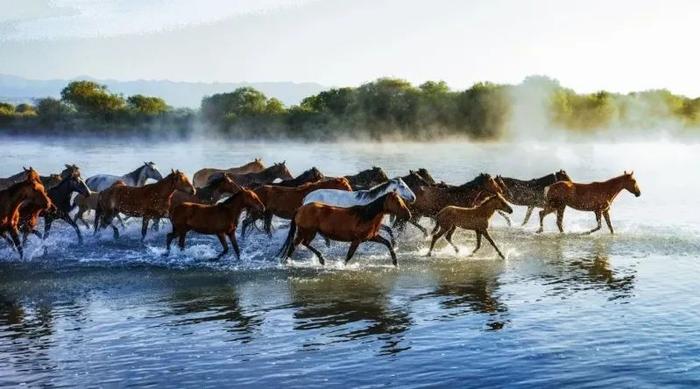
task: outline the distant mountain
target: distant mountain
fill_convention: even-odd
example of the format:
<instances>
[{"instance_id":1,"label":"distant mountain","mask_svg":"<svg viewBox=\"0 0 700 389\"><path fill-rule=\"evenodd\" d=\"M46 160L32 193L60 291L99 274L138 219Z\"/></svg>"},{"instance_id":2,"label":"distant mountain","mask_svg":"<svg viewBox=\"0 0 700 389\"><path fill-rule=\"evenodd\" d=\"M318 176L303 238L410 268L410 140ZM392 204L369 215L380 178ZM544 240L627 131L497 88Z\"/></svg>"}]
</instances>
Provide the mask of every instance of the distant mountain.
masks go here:
<instances>
[{"instance_id":1,"label":"distant mountain","mask_svg":"<svg viewBox=\"0 0 700 389\"><path fill-rule=\"evenodd\" d=\"M269 97L276 97L288 106L300 103L303 98L310 96L328 88L316 83L272 82L230 83L177 82L166 80L136 80L132 81L102 80L89 77L79 77L69 80L54 79L50 80L31 80L20 77L0 74L0 100L13 103L29 102L33 99L43 97L60 97L60 91L72 80L90 80L106 85L113 92L127 95L140 94L155 96L165 99L168 104L174 107L186 107L195 108L199 107L202 97L216 93L229 92L243 86L250 86L259 90Z\"/></svg>"}]
</instances>

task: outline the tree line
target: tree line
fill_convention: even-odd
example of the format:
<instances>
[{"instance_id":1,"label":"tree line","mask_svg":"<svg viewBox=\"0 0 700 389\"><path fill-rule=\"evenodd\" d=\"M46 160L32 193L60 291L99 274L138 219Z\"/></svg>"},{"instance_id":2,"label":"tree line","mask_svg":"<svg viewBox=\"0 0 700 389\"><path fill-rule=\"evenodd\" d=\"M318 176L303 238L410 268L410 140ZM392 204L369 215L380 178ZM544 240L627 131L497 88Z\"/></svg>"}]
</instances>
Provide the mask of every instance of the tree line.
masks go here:
<instances>
[{"instance_id":1,"label":"tree line","mask_svg":"<svg viewBox=\"0 0 700 389\"><path fill-rule=\"evenodd\" d=\"M512 121L519 119L513 114L515 105L537 100L551 128L585 133L617 127L637 129L649 128L669 122L691 129L700 126L700 98L691 98L674 94L666 90L653 90L623 94L607 92L579 93L559 85L557 81L546 77L534 76L517 85L510 85L479 82L465 90L451 90L444 81L429 81L416 86L402 79L383 78L355 87L333 88L305 98L300 104L287 107L279 100L250 87L204 97L199 110L173 109L162 98L140 95L124 96L110 92L107 87L90 81L73 81L62 90L60 99L48 97L36 100L34 104L18 104L0 103L0 128L14 128L29 132L33 130L136 133L189 135L198 127L226 136L248 138L335 139L349 139L361 136L376 139L395 137L424 140L442 136L461 136L477 140L497 139L508 133Z\"/></svg>"}]
</instances>

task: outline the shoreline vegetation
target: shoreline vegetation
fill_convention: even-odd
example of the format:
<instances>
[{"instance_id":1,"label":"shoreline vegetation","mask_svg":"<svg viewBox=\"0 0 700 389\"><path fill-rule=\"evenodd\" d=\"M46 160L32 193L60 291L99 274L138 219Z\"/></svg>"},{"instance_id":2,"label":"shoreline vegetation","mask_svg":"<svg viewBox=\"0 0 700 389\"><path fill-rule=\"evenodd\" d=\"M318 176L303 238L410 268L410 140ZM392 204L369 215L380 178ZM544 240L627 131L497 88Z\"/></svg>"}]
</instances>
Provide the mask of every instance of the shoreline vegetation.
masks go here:
<instances>
[{"instance_id":1,"label":"shoreline vegetation","mask_svg":"<svg viewBox=\"0 0 700 389\"><path fill-rule=\"evenodd\" d=\"M619 129L623 132L635 131L643 134L663 128L683 134L700 134L700 98L690 98L661 89L622 94L603 91L583 94L561 86L556 80L541 76L530 76L518 85L497 84L480 82L465 90L452 90L442 81L428 81L417 87L402 79L383 78L355 87L333 88L305 98L300 104L287 107L279 100L250 87L204 97L198 110L171 107L162 98L142 95L125 96L110 92L106 86L90 81L73 81L62 90L60 99L50 97L37 99L31 104L14 105L0 102L0 134L17 135L66 135L190 137L202 133L241 139L312 139L328 141L357 138L379 139L434 140L455 136L480 141L498 140L508 136L516 136L528 125L547 129L543 136L559 134L577 136L596 135Z\"/></svg>"}]
</instances>

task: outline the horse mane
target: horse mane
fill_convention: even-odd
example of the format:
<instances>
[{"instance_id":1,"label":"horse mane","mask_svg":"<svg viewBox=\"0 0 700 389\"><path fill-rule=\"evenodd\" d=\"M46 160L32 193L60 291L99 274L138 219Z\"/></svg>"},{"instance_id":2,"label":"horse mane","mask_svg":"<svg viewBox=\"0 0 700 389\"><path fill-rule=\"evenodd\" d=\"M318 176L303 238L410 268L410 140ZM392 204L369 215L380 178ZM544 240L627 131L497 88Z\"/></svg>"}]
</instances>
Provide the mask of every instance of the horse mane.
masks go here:
<instances>
[{"instance_id":1,"label":"horse mane","mask_svg":"<svg viewBox=\"0 0 700 389\"><path fill-rule=\"evenodd\" d=\"M485 181L491 178L490 174L482 173L470 181L458 186L452 187L448 187L448 190L453 191L461 191L467 189L474 189L479 186L484 184Z\"/></svg>"},{"instance_id":2,"label":"horse mane","mask_svg":"<svg viewBox=\"0 0 700 389\"><path fill-rule=\"evenodd\" d=\"M384 207L384 203L389 193L384 195L365 205L361 205L355 206L348 208L350 212L357 216L360 220L364 221L368 221L374 218L383 211Z\"/></svg>"},{"instance_id":3,"label":"horse mane","mask_svg":"<svg viewBox=\"0 0 700 389\"><path fill-rule=\"evenodd\" d=\"M227 198L227 199L220 203L220 205L222 205L227 206L232 204L239 196L243 194L246 189L242 188L238 191Z\"/></svg>"},{"instance_id":4,"label":"horse mane","mask_svg":"<svg viewBox=\"0 0 700 389\"><path fill-rule=\"evenodd\" d=\"M356 191L355 193L358 198L363 200L376 197L390 185L394 183L394 179L388 181L370 188L371 189Z\"/></svg>"},{"instance_id":5,"label":"horse mane","mask_svg":"<svg viewBox=\"0 0 700 389\"><path fill-rule=\"evenodd\" d=\"M221 184L227 177L223 174L215 177L211 180L209 182L205 187L206 188L212 188L217 186ZM204 188L200 188L200 190L202 189Z\"/></svg>"}]
</instances>

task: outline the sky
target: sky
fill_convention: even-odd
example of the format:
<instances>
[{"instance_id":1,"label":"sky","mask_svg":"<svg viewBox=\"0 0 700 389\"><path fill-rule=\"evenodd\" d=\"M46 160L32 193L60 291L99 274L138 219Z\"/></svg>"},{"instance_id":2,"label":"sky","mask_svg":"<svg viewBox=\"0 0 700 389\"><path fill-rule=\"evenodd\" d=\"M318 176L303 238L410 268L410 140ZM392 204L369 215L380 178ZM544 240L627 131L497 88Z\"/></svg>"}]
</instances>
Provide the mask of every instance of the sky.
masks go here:
<instances>
[{"instance_id":1,"label":"sky","mask_svg":"<svg viewBox=\"0 0 700 389\"><path fill-rule=\"evenodd\" d=\"M70 78L80 76L123 80L146 79L167 79L176 81L237 82L281 81L316 82L330 86L357 85L381 77L400 77L418 84L427 80L443 80L456 89L466 88L475 82L519 83L527 75L547 75L582 93L603 89L616 92L662 88L691 96L700 96L700 47L700 2L687 0L619 0L613 1L513 0L463 1L361 0L153 0L0 0L0 73L35 79Z\"/></svg>"}]
</instances>

